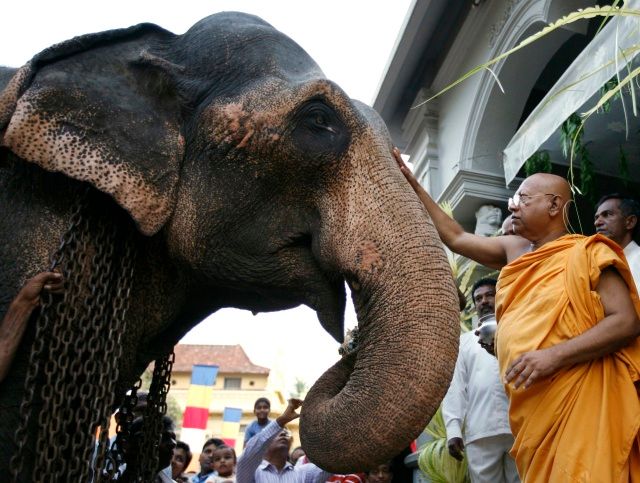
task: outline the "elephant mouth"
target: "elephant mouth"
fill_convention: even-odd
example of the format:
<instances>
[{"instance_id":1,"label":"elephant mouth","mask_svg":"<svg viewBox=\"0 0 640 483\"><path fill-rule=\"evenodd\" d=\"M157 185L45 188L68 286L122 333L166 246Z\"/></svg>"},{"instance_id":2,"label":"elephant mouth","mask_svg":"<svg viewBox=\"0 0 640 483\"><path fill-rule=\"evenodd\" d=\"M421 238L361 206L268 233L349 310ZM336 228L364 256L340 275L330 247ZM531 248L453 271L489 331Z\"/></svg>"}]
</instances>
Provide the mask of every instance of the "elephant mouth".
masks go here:
<instances>
[{"instance_id":1,"label":"elephant mouth","mask_svg":"<svg viewBox=\"0 0 640 483\"><path fill-rule=\"evenodd\" d=\"M325 268L315 255L313 237L307 233L299 233L288 238L284 245L278 249L279 255L288 260L295 260L296 272L293 276L295 286L293 290L302 296L302 302L315 311L322 327L339 343L344 342L344 317L346 306L345 278L339 273Z\"/></svg>"}]
</instances>

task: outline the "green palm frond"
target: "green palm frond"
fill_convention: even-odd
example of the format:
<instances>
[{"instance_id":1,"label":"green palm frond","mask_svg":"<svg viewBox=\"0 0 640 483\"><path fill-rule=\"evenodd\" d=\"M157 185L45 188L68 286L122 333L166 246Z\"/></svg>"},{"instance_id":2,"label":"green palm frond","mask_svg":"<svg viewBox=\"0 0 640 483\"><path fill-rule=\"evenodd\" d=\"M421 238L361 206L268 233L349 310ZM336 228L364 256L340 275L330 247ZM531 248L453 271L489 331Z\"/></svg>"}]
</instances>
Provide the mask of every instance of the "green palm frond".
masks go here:
<instances>
[{"instance_id":1,"label":"green palm frond","mask_svg":"<svg viewBox=\"0 0 640 483\"><path fill-rule=\"evenodd\" d=\"M598 101L594 107L582 114L583 122L589 117L601 108L610 100L615 96L621 94L622 89L633 81L640 73L640 66L631 71L624 78L619 81L617 85L605 93ZM637 111L635 99L635 89L629 89L632 97L632 104L634 111L634 115L637 116Z\"/></svg>"},{"instance_id":2,"label":"green palm frond","mask_svg":"<svg viewBox=\"0 0 640 483\"><path fill-rule=\"evenodd\" d=\"M448 452L447 446L446 431L440 407L425 430L429 434L435 439L421 448L418 463L420 470L425 473L432 482L437 483L466 483L470 481L468 475L466 457L460 462L453 458Z\"/></svg>"}]
</instances>

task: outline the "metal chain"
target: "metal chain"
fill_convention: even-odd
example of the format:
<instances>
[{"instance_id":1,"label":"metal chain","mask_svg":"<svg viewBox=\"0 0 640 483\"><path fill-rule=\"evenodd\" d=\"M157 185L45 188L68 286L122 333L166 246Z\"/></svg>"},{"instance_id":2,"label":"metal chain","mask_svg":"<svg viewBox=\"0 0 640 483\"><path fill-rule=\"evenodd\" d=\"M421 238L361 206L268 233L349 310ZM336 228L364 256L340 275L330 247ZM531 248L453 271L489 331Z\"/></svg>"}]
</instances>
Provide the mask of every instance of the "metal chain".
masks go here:
<instances>
[{"instance_id":1,"label":"metal chain","mask_svg":"<svg viewBox=\"0 0 640 483\"><path fill-rule=\"evenodd\" d=\"M139 379L125 396L123 401L118 410L118 416L116 420L116 437L110 448L108 445L108 424L102 426L100 434L100 441L98 454L94 463L94 469L95 481L102 483L120 479L122 475L120 468L124 462L124 451L130 439L130 428L135 416L134 412L138 402L137 390L141 388L142 383L141 379Z\"/></svg>"},{"instance_id":2,"label":"metal chain","mask_svg":"<svg viewBox=\"0 0 640 483\"><path fill-rule=\"evenodd\" d=\"M163 418L167 410L166 398L171 386L171 373L176 354L172 352L162 358L157 359L154 364L154 370L148 396L148 401L143 420L143 433L141 447L145 449L141 454L138 466L138 471L133 481L146 482L152 482L158 470L159 452L163 429Z\"/></svg>"},{"instance_id":3,"label":"metal chain","mask_svg":"<svg viewBox=\"0 0 640 483\"><path fill-rule=\"evenodd\" d=\"M40 370L40 366L45 350L45 342L48 338L48 333L52 322L49 314L57 301L49 292L42 295L42 303L39 316L37 317L36 324L35 340L32 346L29 362L29 366L25 380L25 387L23 399L20 408L20 424L15 433L16 450L10 462L12 478L15 482L23 472L25 447L28 441L28 430L34 399L36 383ZM81 213L83 209L86 196L86 192L81 195L80 201L71 216L69 226L62 238L60 245L50 258L50 270L56 269L64 258L64 253L68 248L81 221Z\"/></svg>"},{"instance_id":4,"label":"metal chain","mask_svg":"<svg viewBox=\"0 0 640 483\"><path fill-rule=\"evenodd\" d=\"M95 439L95 431L100 427L99 445L94 466L97 475L101 475L104 465L109 416L113 403L113 384L118 378L118 365L122 352L121 338L126 329L126 319L134 262L133 244L129 236L122 237L111 221L108 213L95 213L96 202L90 206L86 192L72 216L72 220L59 248L52 258L52 267L61 266L65 279L65 293L62 302L54 304L46 298L36 328L36 338L32 350L21 411L21 424L16 433L18 450L12 461L12 475L15 482L22 474L28 442L28 427L34 399L36 384L40 377L45 378L40 391L43 406L39 411L35 463L32 468L32 481L89 481L91 477L91 462Z\"/></svg>"}]
</instances>

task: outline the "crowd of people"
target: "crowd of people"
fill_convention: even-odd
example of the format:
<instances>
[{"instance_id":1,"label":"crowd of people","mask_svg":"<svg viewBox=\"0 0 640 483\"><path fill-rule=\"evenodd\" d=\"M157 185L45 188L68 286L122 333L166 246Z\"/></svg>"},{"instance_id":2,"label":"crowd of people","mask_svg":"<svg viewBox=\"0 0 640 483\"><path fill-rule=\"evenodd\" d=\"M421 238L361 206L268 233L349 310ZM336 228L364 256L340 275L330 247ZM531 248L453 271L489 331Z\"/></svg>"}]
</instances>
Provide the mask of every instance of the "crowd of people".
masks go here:
<instances>
[{"instance_id":1,"label":"crowd of people","mask_svg":"<svg viewBox=\"0 0 640 483\"><path fill-rule=\"evenodd\" d=\"M173 455L169 469L166 458L161 458L158 478L158 482L173 481L187 483L241 483L300 482L319 483L332 482L355 483L391 483L393 479L393 471L391 462L379 465L363 473L344 475L336 475L325 471L309 461L302 447L292 448L293 437L286 427L288 423L299 417L299 409L304 402L299 399L291 399L283 413L274 420L269 420L270 401L266 398L259 398L254 405L255 419L245 432L244 450L238 458L234 449L218 438L211 438L204 443L199 458L199 471L191 476L185 473L192 458L192 454L188 445L178 440L173 447ZM163 441L170 439L163 437Z\"/></svg>"}]
</instances>

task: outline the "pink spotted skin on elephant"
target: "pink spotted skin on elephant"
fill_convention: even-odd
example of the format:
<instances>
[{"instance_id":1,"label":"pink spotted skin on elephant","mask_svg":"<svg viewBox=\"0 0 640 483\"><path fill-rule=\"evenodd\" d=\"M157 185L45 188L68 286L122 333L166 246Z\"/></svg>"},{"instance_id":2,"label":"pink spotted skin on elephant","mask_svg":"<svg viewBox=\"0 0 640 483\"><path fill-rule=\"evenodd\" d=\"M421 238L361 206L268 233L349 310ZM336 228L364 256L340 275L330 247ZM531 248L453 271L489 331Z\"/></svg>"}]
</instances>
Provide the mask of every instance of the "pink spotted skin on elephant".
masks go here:
<instances>
[{"instance_id":1,"label":"pink spotted skin on elephant","mask_svg":"<svg viewBox=\"0 0 640 483\"><path fill-rule=\"evenodd\" d=\"M239 13L223 13L204 18L181 36L150 24L78 37L45 50L20 69L0 68L0 217L1 315L24 280L48 266L48 260L68 225L74 202L72 191L79 182L87 182L112 205L114 225L129 219L135 223L137 252L127 330L122 336L124 355L119 362L120 378L112 387L119 398L153 359L167 353L193 325L223 306L259 311L281 310L305 304L314 309L322 326L338 341L342 341L346 282L350 285L359 321L358 350L329 369L309 392L301 413L301 441L311 461L336 474L360 471L392 458L422 431L446 392L458 352L458 298L444 251L429 217L396 165L387 129L375 111L343 93L296 43L257 17ZM29 353L34 335L30 327L9 375L0 388L0 473L7 474Z\"/></svg>"}]
</instances>

